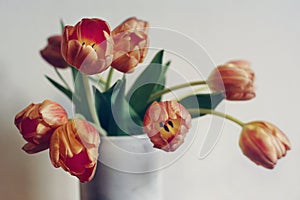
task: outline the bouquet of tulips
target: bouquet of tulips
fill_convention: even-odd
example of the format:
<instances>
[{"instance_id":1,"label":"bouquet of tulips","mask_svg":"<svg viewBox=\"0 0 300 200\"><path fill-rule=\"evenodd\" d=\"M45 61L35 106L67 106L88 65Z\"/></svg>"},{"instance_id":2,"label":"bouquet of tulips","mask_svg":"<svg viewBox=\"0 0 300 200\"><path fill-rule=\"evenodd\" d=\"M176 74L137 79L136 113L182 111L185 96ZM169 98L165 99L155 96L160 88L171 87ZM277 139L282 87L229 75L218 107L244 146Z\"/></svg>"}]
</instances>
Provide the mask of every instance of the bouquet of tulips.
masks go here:
<instances>
[{"instance_id":1,"label":"bouquet of tulips","mask_svg":"<svg viewBox=\"0 0 300 200\"><path fill-rule=\"evenodd\" d=\"M270 169L274 167L278 159L284 156L291 147L289 140L281 130L271 123L263 121L257 121L245 123L229 115L216 110L217 105L224 100L233 101L240 101L249 100L255 97L255 89L254 84L255 76L248 61L242 60L230 61L213 69L207 80L198 80L188 83L183 83L167 88L165 85L170 62L163 62L163 50L157 52L151 62L137 78L131 87L125 93L126 83L126 73L133 73L135 68L143 62L149 48L148 22L133 17L126 20L111 31L107 22L96 18L90 19L84 18L74 26L62 24L62 34L49 37L47 46L40 51L41 55L53 68L57 74L60 81L55 80L47 76L46 77L54 86L68 97L74 106L75 114L70 120L64 107L49 99L37 104L32 103L16 115L14 123L27 143L22 147L25 152L32 154L49 149L51 162L56 167L61 167L66 171L75 176L82 182L89 182L93 177L96 169L98 156L98 148L102 137L109 136L120 136L140 134L147 134L154 147L167 152L172 152L179 148L192 125L192 119L209 114L225 118L232 121L241 126L242 130L240 136L239 144L244 155L257 164ZM201 92L187 95L181 99L175 99L163 100L163 95L178 89L197 85L207 85L210 91L206 93ZM72 88L62 75L61 70L69 70L73 77ZM112 74L116 70L124 74L112 84Z\"/></svg>"}]
</instances>

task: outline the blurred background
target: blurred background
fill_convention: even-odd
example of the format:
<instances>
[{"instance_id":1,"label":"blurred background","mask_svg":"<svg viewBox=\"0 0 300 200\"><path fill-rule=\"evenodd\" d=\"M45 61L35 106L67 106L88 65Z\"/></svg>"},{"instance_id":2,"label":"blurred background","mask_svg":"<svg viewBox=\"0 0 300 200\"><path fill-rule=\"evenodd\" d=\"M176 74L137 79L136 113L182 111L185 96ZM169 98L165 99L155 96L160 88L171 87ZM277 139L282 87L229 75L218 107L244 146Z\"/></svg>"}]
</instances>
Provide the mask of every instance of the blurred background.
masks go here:
<instances>
[{"instance_id":1,"label":"blurred background","mask_svg":"<svg viewBox=\"0 0 300 200\"><path fill-rule=\"evenodd\" d=\"M0 117L0 199L47 200L54 199L79 200L79 185L77 179L70 176L61 169L56 169L51 165L47 151L34 155L27 155L21 149L24 142L13 123L14 116L22 109L32 102L38 103L46 99L51 99L60 103L70 111L72 107L66 98L47 82L43 75L55 76L53 69L40 57L39 52L46 44L46 38L51 35L60 33L59 19L63 19L65 23L73 25L83 17L97 17L107 20L114 27L130 16L134 16L149 21L151 26L175 30L192 39L206 50L213 63L220 64L235 58L243 58L252 62L252 67L256 73L257 98L247 102L238 103L226 102L226 112L246 121L260 119L272 122L282 129L291 140L292 148L285 158L281 159L272 171L257 166L242 154L238 145L240 128L229 122L225 123L219 140L213 151L204 159L198 158L202 136L197 139L188 151L172 165L162 170L164 199L169 200L189 199L228 200L272 199L276 200L283 199L296 200L300 199L300 140L298 116L300 109L299 80L300 14L300 2L296 0L279 1L198 1L160 0L144 1L104 1L98 0L76 1L57 0L47 1L0 0L1 39L0 54L0 88L1 92ZM173 46L177 45L175 40Z\"/></svg>"}]
</instances>

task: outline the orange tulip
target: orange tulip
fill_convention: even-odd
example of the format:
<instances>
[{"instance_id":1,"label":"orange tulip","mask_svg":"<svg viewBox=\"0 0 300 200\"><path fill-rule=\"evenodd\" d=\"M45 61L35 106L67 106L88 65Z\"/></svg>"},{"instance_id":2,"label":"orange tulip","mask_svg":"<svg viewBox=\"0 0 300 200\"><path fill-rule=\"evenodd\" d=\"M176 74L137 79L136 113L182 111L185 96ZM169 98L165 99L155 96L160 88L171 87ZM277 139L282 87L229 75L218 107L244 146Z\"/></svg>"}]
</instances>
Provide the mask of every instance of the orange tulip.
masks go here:
<instances>
[{"instance_id":1,"label":"orange tulip","mask_svg":"<svg viewBox=\"0 0 300 200\"><path fill-rule=\"evenodd\" d=\"M226 92L226 100L247 100L251 99L255 97L255 92L254 81L255 77L254 73L250 67L249 62L241 60L239 61L232 61L223 65L219 66L212 71L207 81L208 84L211 90L219 92Z\"/></svg>"},{"instance_id":2,"label":"orange tulip","mask_svg":"<svg viewBox=\"0 0 300 200\"><path fill-rule=\"evenodd\" d=\"M63 107L55 102L48 100L46 100L39 104L31 104L19 113L16 115L14 123L19 130L23 137L28 143L23 146L23 150L29 153L36 153L46 149L49 147L50 138L53 132L57 127L62 125L68 122L67 114Z\"/></svg>"},{"instance_id":3,"label":"orange tulip","mask_svg":"<svg viewBox=\"0 0 300 200\"><path fill-rule=\"evenodd\" d=\"M90 75L99 73L107 69L110 65L112 61L113 55L113 41L110 34L110 29L108 24L104 21L99 19L94 18L92 19L83 19L74 26L65 26L63 31L62 50L62 54L65 59L68 63L76 68L82 72L82 73Z\"/></svg>"},{"instance_id":4,"label":"orange tulip","mask_svg":"<svg viewBox=\"0 0 300 200\"><path fill-rule=\"evenodd\" d=\"M56 168L61 167L66 171L75 176L78 177L81 182L86 182L90 181L93 177L96 169L98 156L98 149L100 142L100 137L96 129L90 124L86 121L77 119L73 119L67 123L57 128L54 132L51 138L50 145L50 158L52 163Z\"/></svg>"},{"instance_id":5,"label":"orange tulip","mask_svg":"<svg viewBox=\"0 0 300 200\"><path fill-rule=\"evenodd\" d=\"M68 66L61 53L61 46L62 36L60 35L55 35L48 38L48 43L46 47L40 51L41 56L50 64L55 67L60 68L67 68Z\"/></svg>"},{"instance_id":6,"label":"orange tulip","mask_svg":"<svg viewBox=\"0 0 300 200\"><path fill-rule=\"evenodd\" d=\"M254 81L255 77L254 71L251 68L251 63L249 61L245 60L233 60L226 63L227 64L233 64L246 71L250 77L251 80Z\"/></svg>"},{"instance_id":7,"label":"orange tulip","mask_svg":"<svg viewBox=\"0 0 300 200\"><path fill-rule=\"evenodd\" d=\"M260 165L266 168L271 169L276 165L277 160L286 155L287 151L291 149L291 145L288 139L282 131L274 125L270 123L261 121L255 121L244 125L240 138L239 144L241 148L243 153L250 159L258 165Z\"/></svg>"},{"instance_id":8,"label":"orange tulip","mask_svg":"<svg viewBox=\"0 0 300 200\"><path fill-rule=\"evenodd\" d=\"M114 59L112 63L112 67L122 72L126 73L133 72L135 67L144 60L147 53L149 44L148 33L149 26L148 22L133 17L126 20L117 27L112 31L112 35L115 43L114 48Z\"/></svg>"},{"instance_id":9,"label":"orange tulip","mask_svg":"<svg viewBox=\"0 0 300 200\"><path fill-rule=\"evenodd\" d=\"M147 110L145 115L143 125L144 123L144 130L148 135L155 148L158 148L167 151L174 151L182 144L187 133L191 126L191 116L189 112L180 104L176 101L168 101L164 102L155 102L151 104Z\"/></svg>"}]
</instances>

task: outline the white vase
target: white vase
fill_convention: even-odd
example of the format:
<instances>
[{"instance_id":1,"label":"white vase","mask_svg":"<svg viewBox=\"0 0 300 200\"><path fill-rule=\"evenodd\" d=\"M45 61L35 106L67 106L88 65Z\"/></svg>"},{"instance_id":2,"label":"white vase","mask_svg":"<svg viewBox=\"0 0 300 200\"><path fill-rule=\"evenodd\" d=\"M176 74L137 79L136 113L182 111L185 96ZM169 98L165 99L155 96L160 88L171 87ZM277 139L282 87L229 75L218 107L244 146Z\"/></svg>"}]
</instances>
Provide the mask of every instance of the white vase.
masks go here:
<instances>
[{"instance_id":1,"label":"white vase","mask_svg":"<svg viewBox=\"0 0 300 200\"><path fill-rule=\"evenodd\" d=\"M123 136L119 137L106 137L102 138L99 150L99 159L96 173L92 181L85 183L80 183L80 188L81 200L162 200L162 184L159 170L156 170L159 165L159 157L153 156L153 148L151 143L147 137L143 136Z\"/></svg>"}]
</instances>

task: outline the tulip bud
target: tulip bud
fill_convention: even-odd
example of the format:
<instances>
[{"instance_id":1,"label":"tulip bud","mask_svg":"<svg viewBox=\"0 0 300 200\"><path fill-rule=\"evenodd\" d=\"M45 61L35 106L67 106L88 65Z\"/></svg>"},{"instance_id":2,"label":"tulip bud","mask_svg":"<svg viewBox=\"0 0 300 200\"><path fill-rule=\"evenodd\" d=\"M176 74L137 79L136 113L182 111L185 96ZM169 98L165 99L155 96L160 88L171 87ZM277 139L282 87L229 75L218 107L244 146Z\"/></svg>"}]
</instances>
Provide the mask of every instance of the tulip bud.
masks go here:
<instances>
[{"instance_id":1,"label":"tulip bud","mask_svg":"<svg viewBox=\"0 0 300 200\"><path fill-rule=\"evenodd\" d=\"M73 119L67 123L57 128L54 132L51 138L50 145L50 158L53 165L55 168L62 167L66 171L75 176L78 177L81 182L86 182L90 181L93 177L96 169L98 156L98 149L100 142L100 137L96 129L90 124L86 121L77 119Z\"/></svg>"},{"instance_id":2,"label":"tulip bud","mask_svg":"<svg viewBox=\"0 0 300 200\"><path fill-rule=\"evenodd\" d=\"M227 100L248 100L254 98L255 96L254 77L255 79L254 73L250 67L249 62L241 60L239 61L233 61L219 66L212 71L207 81L207 83L211 90L218 92L225 92Z\"/></svg>"},{"instance_id":3,"label":"tulip bud","mask_svg":"<svg viewBox=\"0 0 300 200\"><path fill-rule=\"evenodd\" d=\"M174 151L184 142L184 138L191 126L191 115L182 105L175 101L168 101L164 102L155 102L151 104L147 110L145 115L143 125L144 123L144 130L148 135L155 148L159 148L168 152L170 151Z\"/></svg>"},{"instance_id":4,"label":"tulip bud","mask_svg":"<svg viewBox=\"0 0 300 200\"><path fill-rule=\"evenodd\" d=\"M276 165L277 160L286 155L287 151L291 149L291 145L288 139L282 131L274 125L270 123L261 121L255 121L244 125L242 132L240 136L239 144L241 148L244 155L246 156L258 165L260 165L266 168L271 169Z\"/></svg>"},{"instance_id":5,"label":"tulip bud","mask_svg":"<svg viewBox=\"0 0 300 200\"><path fill-rule=\"evenodd\" d=\"M113 53L113 41L110 34L110 30L109 25L104 21L99 19L93 18L95 19L83 19L74 26L65 26L63 33L62 45L61 50L63 56L68 63L76 68L85 74L90 75L96 74L102 72L107 69L110 65L112 61Z\"/></svg>"},{"instance_id":6,"label":"tulip bud","mask_svg":"<svg viewBox=\"0 0 300 200\"><path fill-rule=\"evenodd\" d=\"M60 35L55 35L48 38L48 43L46 47L40 51L41 56L50 64L55 67L60 68L67 68L68 66L61 53L61 46L62 36Z\"/></svg>"},{"instance_id":7,"label":"tulip bud","mask_svg":"<svg viewBox=\"0 0 300 200\"><path fill-rule=\"evenodd\" d=\"M55 102L48 100L46 100L39 104L31 104L19 113L16 115L14 123L19 130L23 137L28 143L23 146L23 150L29 153L36 153L46 149L49 147L50 138L53 132L57 127L62 125L68 122L67 114L63 107Z\"/></svg>"},{"instance_id":8,"label":"tulip bud","mask_svg":"<svg viewBox=\"0 0 300 200\"><path fill-rule=\"evenodd\" d=\"M114 40L114 59L112 63L112 67L122 72L127 73L132 72L137 65L143 61L147 53L149 44L148 33L149 26L148 22L133 17L126 20L117 27L112 31L112 35Z\"/></svg>"}]
</instances>

